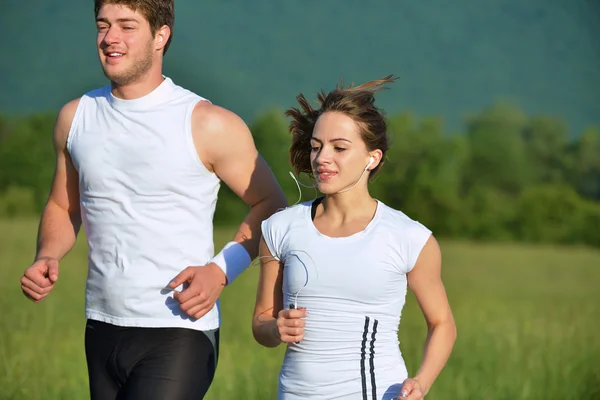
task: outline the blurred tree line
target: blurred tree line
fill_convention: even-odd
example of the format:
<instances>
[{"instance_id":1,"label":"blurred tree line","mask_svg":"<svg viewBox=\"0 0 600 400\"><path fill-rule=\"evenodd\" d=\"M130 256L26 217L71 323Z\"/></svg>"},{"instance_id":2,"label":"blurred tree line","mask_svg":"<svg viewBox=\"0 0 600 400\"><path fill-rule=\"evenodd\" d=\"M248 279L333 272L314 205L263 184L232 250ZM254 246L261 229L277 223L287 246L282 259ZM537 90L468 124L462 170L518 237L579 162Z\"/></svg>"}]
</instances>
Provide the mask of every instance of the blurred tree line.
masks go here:
<instances>
[{"instance_id":1,"label":"blurred tree line","mask_svg":"<svg viewBox=\"0 0 600 400\"><path fill-rule=\"evenodd\" d=\"M430 227L437 236L483 240L516 240L530 242L581 244L600 246L600 126L590 127L573 138L569 136L566 124L560 119L547 116L527 116L520 108L504 103L497 103L466 119L465 133L445 134L441 119L432 117L417 118L409 112L388 115L389 131L392 146L387 155L383 169L371 186L373 196ZM55 114L41 114L12 118L0 115L0 218L39 214L47 198L54 167L54 156L51 137ZM269 164L292 204L299 199L298 187L289 174L288 152L290 143L288 124L281 110L273 109L262 114L250 126L258 149ZM246 214L248 208L223 184L215 218L216 225L236 225ZM314 189L302 188L302 201L318 196ZM312 184L306 177L300 177L301 183Z\"/></svg>"}]
</instances>

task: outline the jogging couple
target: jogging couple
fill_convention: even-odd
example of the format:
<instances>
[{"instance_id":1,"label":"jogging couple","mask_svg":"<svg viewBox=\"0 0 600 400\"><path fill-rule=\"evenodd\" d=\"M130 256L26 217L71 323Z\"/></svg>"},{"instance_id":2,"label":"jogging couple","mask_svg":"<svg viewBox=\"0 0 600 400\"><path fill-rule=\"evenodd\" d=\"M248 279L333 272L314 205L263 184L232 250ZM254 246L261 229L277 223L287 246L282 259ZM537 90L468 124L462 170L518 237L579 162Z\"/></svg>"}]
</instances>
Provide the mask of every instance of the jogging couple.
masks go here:
<instances>
[{"instance_id":1,"label":"jogging couple","mask_svg":"<svg viewBox=\"0 0 600 400\"><path fill-rule=\"evenodd\" d=\"M337 87L328 93L320 93L317 106L300 94L297 108L289 109L291 140L289 159L296 173L308 173L322 196L290 207L270 168L259 155L248 127L237 115L179 86L162 73L163 59L171 43L174 14L174 0L95 0L98 54L104 73L111 83L67 103L58 114L53 136L56 153L55 173L49 197L41 218L35 262L25 271L20 284L26 296L39 303L52 291L59 277L59 262L72 248L83 223L89 246L86 304L85 348L91 399L203 399L211 384L217 368L220 319L218 297L258 256L261 264L252 329L256 342L268 347L287 346L279 378L278 399L423 399L448 360L456 337L456 329L442 281L440 248L428 228L370 196L367 184L382 167L388 147L385 118L374 103L374 93L395 79L391 76L355 87ZM413 291L427 321L428 333L422 363L416 374L409 376L399 348L398 328L408 286ZM221 181L251 208L232 240L217 252L213 247L213 217Z\"/></svg>"}]
</instances>

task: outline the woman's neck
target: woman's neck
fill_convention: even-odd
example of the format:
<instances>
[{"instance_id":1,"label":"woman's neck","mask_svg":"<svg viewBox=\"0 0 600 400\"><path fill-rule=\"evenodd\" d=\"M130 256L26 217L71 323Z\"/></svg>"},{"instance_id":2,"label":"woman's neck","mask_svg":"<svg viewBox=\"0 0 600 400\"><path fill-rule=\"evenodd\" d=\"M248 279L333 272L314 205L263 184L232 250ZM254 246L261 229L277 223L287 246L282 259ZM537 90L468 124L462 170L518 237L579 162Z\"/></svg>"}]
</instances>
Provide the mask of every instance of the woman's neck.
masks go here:
<instances>
[{"instance_id":1,"label":"woman's neck","mask_svg":"<svg viewBox=\"0 0 600 400\"><path fill-rule=\"evenodd\" d=\"M320 214L333 221L336 221L340 224L358 219L368 218L372 218L377 207L377 201L371 197L368 191L351 193L351 192L339 194L327 195L322 202L323 212Z\"/></svg>"}]
</instances>

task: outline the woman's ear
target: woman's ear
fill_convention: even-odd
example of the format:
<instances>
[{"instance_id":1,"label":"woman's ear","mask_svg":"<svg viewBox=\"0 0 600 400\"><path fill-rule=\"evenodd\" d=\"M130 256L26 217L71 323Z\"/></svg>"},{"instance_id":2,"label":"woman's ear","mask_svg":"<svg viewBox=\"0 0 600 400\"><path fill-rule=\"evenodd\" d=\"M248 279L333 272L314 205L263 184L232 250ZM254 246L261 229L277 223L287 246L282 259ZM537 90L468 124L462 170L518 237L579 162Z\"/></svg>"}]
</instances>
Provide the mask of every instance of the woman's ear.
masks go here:
<instances>
[{"instance_id":1,"label":"woman's ear","mask_svg":"<svg viewBox=\"0 0 600 400\"><path fill-rule=\"evenodd\" d=\"M370 171L371 170L375 169L380 163L382 159L383 154L381 150L378 149L370 152L370 157L368 165L367 164L366 169Z\"/></svg>"}]
</instances>

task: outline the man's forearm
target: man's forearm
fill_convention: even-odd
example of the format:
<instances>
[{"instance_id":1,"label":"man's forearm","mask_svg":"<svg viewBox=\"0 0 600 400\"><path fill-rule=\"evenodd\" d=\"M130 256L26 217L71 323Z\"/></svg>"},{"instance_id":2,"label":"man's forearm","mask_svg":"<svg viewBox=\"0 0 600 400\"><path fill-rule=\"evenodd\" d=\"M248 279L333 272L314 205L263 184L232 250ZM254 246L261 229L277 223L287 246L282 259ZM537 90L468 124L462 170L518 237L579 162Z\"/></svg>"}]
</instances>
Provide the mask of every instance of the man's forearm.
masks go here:
<instances>
[{"instance_id":1,"label":"man's forearm","mask_svg":"<svg viewBox=\"0 0 600 400\"><path fill-rule=\"evenodd\" d=\"M49 201L43 211L39 227L36 256L36 260L44 258L52 258L60 260L72 249L75 244L77 235L81 224L81 219L79 215L71 215L65 210L51 201Z\"/></svg>"},{"instance_id":2,"label":"man's forearm","mask_svg":"<svg viewBox=\"0 0 600 400\"><path fill-rule=\"evenodd\" d=\"M287 200L282 193L265 199L253 205L250 211L240 226L234 238L234 241L241 243L247 251L252 259L256 258L258 254L258 247L261 235L261 223L280 209L287 207Z\"/></svg>"}]
</instances>

